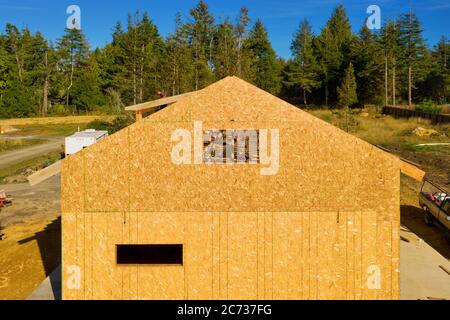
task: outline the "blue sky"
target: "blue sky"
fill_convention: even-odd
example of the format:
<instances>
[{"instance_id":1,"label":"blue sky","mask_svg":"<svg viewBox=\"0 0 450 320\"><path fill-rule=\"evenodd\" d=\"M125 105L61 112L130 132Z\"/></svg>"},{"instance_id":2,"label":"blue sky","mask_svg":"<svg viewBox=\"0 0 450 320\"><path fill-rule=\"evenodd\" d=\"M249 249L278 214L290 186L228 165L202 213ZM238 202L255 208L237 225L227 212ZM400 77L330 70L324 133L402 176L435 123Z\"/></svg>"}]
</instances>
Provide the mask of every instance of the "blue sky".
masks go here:
<instances>
[{"instance_id":1,"label":"blue sky","mask_svg":"<svg viewBox=\"0 0 450 320\"><path fill-rule=\"evenodd\" d=\"M315 33L319 32L337 4L342 3L346 8L354 31L358 31L367 17L366 10L369 5L375 4L381 7L382 19L395 18L401 13L409 11L410 6L420 19L428 45L433 47L442 35L450 36L450 0L369 0L257 0L206 0L217 21L229 16L234 21L241 6L245 5L248 9L253 22L259 17L268 29L270 39L274 48L279 55L285 58L290 57L290 44L293 34L301 20L305 18L311 22ZM8 21L20 27L28 26L33 32L40 31L49 39L54 41L63 34L67 19L66 8L73 3L81 7L82 28L92 47L102 46L111 39L112 28L118 20L125 22L128 13L137 11L147 11L163 36L170 34L174 28L174 17L177 11L185 17L189 15L189 9L196 4L197 0L89 0L74 0L70 1L62 0L0 0L0 26L2 30Z\"/></svg>"}]
</instances>

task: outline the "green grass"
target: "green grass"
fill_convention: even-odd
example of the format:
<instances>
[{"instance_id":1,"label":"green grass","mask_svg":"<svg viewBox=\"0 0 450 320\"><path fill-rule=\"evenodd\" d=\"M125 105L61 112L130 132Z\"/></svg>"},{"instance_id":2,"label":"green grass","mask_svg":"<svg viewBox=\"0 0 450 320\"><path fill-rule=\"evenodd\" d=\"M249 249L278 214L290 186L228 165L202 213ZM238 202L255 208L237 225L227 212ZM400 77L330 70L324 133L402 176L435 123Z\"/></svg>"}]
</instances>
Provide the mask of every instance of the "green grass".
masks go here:
<instances>
[{"instance_id":1,"label":"green grass","mask_svg":"<svg viewBox=\"0 0 450 320\"><path fill-rule=\"evenodd\" d=\"M38 145L48 141L41 139L18 139L16 140L0 140L0 153L3 152L20 149L26 147Z\"/></svg>"},{"instance_id":2,"label":"green grass","mask_svg":"<svg viewBox=\"0 0 450 320\"><path fill-rule=\"evenodd\" d=\"M416 152L435 152L447 150L450 150L450 146L448 145L425 146L418 146L415 144L403 144L402 147L403 150L411 151Z\"/></svg>"},{"instance_id":3,"label":"green grass","mask_svg":"<svg viewBox=\"0 0 450 320\"><path fill-rule=\"evenodd\" d=\"M60 153L57 151L48 154L39 156L13 165L9 167L0 170L0 182L4 182L5 178L16 175L19 175L25 172L26 169L31 169L36 171L43 168L44 164L49 165L59 160L60 160Z\"/></svg>"}]
</instances>

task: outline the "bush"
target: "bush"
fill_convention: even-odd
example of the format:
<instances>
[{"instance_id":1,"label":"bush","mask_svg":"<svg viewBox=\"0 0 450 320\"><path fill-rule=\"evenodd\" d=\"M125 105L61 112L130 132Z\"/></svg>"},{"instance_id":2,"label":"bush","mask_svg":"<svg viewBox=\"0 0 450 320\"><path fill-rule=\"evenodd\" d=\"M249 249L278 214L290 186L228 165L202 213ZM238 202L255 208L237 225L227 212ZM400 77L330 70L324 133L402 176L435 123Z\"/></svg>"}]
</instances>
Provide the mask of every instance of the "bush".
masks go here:
<instances>
[{"instance_id":1,"label":"bush","mask_svg":"<svg viewBox=\"0 0 450 320\"><path fill-rule=\"evenodd\" d=\"M434 104L434 102L430 100L425 100L420 104L415 107L415 108L416 111L420 111L435 114L440 114L442 110L442 108Z\"/></svg>"},{"instance_id":2,"label":"bush","mask_svg":"<svg viewBox=\"0 0 450 320\"><path fill-rule=\"evenodd\" d=\"M48 115L63 116L69 115L68 114L68 110L67 110L65 105L57 104L53 106L51 106L48 110Z\"/></svg>"},{"instance_id":3,"label":"bush","mask_svg":"<svg viewBox=\"0 0 450 320\"><path fill-rule=\"evenodd\" d=\"M111 122L103 121L98 119L91 122L87 125L87 128L98 130L103 130L108 131L109 134L112 134L130 125L134 122L134 118L130 115L126 115L128 116L120 116L116 118Z\"/></svg>"}]
</instances>

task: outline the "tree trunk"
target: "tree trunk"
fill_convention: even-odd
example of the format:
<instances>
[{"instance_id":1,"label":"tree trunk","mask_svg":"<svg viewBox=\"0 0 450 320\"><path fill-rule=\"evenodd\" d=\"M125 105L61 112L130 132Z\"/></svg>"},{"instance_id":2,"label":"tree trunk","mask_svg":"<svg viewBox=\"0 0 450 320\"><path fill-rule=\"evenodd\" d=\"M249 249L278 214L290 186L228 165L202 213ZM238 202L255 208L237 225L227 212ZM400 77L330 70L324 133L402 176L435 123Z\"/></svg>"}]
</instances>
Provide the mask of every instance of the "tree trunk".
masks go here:
<instances>
[{"instance_id":1,"label":"tree trunk","mask_svg":"<svg viewBox=\"0 0 450 320\"><path fill-rule=\"evenodd\" d=\"M145 51L145 45L142 45L141 54L142 54L141 59L139 83L139 98L138 103L142 103L144 98L143 96L144 78L144 67L145 57L144 59Z\"/></svg>"},{"instance_id":2,"label":"tree trunk","mask_svg":"<svg viewBox=\"0 0 450 320\"><path fill-rule=\"evenodd\" d=\"M388 103L388 58L386 54L385 59L385 104L387 107Z\"/></svg>"},{"instance_id":3,"label":"tree trunk","mask_svg":"<svg viewBox=\"0 0 450 320\"><path fill-rule=\"evenodd\" d=\"M20 62L20 60L18 56L17 52L15 52L15 59L17 64L18 72L19 79L21 83L23 82L22 69Z\"/></svg>"},{"instance_id":4,"label":"tree trunk","mask_svg":"<svg viewBox=\"0 0 450 320\"><path fill-rule=\"evenodd\" d=\"M69 100L71 87L73 86L73 82L74 68L73 50L71 48L71 69L69 85L67 89L66 104L67 109L69 110ZM73 115L73 110L72 113ZM75 110L76 112L76 109Z\"/></svg>"},{"instance_id":5,"label":"tree trunk","mask_svg":"<svg viewBox=\"0 0 450 320\"><path fill-rule=\"evenodd\" d=\"M47 115L48 105L48 94L49 78L48 61L48 54L46 51L44 56L45 72L45 76L43 88L43 102L41 112L42 117Z\"/></svg>"},{"instance_id":6,"label":"tree trunk","mask_svg":"<svg viewBox=\"0 0 450 320\"><path fill-rule=\"evenodd\" d=\"M303 90L303 100L305 107L307 104L306 95L306 91L304 87Z\"/></svg>"},{"instance_id":7,"label":"tree trunk","mask_svg":"<svg viewBox=\"0 0 450 320\"><path fill-rule=\"evenodd\" d=\"M412 109L412 67L410 64L408 67L408 99L409 109Z\"/></svg>"},{"instance_id":8,"label":"tree trunk","mask_svg":"<svg viewBox=\"0 0 450 320\"><path fill-rule=\"evenodd\" d=\"M393 63L392 81L392 99L393 105L395 108L396 104L396 64L395 59Z\"/></svg>"}]
</instances>

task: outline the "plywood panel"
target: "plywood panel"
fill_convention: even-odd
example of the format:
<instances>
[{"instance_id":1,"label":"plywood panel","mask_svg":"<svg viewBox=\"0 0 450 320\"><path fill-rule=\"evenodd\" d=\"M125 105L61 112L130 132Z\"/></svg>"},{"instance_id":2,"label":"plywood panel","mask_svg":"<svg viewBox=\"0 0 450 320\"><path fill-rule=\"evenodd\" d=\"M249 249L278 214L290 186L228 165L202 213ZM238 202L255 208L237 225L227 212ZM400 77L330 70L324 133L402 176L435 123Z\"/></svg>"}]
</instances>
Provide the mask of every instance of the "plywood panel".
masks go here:
<instances>
[{"instance_id":1,"label":"plywood panel","mask_svg":"<svg viewBox=\"0 0 450 320\"><path fill-rule=\"evenodd\" d=\"M128 300L134 299L138 299L138 266L134 265L122 265L117 267L122 270L122 276L123 280L122 291L123 299ZM138 218L136 213L125 212L123 215L123 221L122 230L123 236L121 244L138 244L138 226L137 222Z\"/></svg>"},{"instance_id":2,"label":"plywood panel","mask_svg":"<svg viewBox=\"0 0 450 320\"><path fill-rule=\"evenodd\" d=\"M308 252L303 253L303 249L306 249L303 245L302 239L304 238L303 235L305 233L309 235L309 220L304 221L304 215L309 217L309 213L288 213L288 248L287 261L288 265L287 276L287 286L286 297L293 300L302 298L302 291L307 289L302 286L303 270L304 264L310 264ZM307 250L309 251L309 245Z\"/></svg>"},{"instance_id":3,"label":"plywood panel","mask_svg":"<svg viewBox=\"0 0 450 320\"><path fill-rule=\"evenodd\" d=\"M355 241L357 230L355 219L355 213L348 213L346 217L345 223L347 224L346 229L346 247L345 247L347 259L346 260L346 273L345 277L346 281L346 300L355 300L355 278L356 265L357 265L355 255L356 254L355 250L356 246Z\"/></svg>"},{"instance_id":4,"label":"plywood panel","mask_svg":"<svg viewBox=\"0 0 450 320\"><path fill-rule=\"evenodd\" d=\"M309 240L310 241L304 240L304 250L303 248L304 255L309 254L309 264L305 265L303 275L304 281L302 282L308 284L309 289L307 293L304 288L303 293L303 299L318 299L318 276L320 271L319 250L321 250L321 243L319 243L318 233L322 230L322 223L321 225L322 218L320 213L305 213L304 215L305 219L309 215ZM309 275L305 274L309 270ZM306 233L304 233L305 239L306 237ZM306 246L308 242L310 246ZM303 226L306 226L305 221Z\"/></svg>"},{"instance_id":5,"label":"plywood panel","mask_svg":"<svg viewBox=\"0 0 450 320\"><path fill-rule=\"evenodd\" d=\"M274 292L273 288L274 280L274 218L274 213L267 212L269 213L264 213L264 227L265 249L264 253L265 259L264 265L265 271L265 277L264 281L265 285L265 300L274 299Z\"/></svg>"},{"instance_id":6,"label":"plywood panel","mask_svg":"<svg viewBox=\"0 0 450 320\"><path fill-rule=\"evenodd\" d=\"M93 236L92 213L83 213L84 231L84 276L84 299L89 300L93 299L93 288L92 284L93 278Z\"/></svg>"},{"instance_id":7,"label":"plywood panel","mask_svg":"<svg viewBox=\"0 0 450 320\"><path fill-rule=\"evenodd\" d=\"M377 221L377 260L379 264L381 273L381 286L377 293L377 299L384 300L392 298L392 235L392 226L391 221Z\"/></svg>"},{"instance_id":8,"label":"plywood panel","mask_svg":"<svg viewBox=\"0 0 450 320\"><path fill-rule=\"evenodd\" d=\"M212 265L213 253L213 231L212 227L213 221L213 214L209 213L184 213L186 223L185 260L184 268L185 276L185 280L186 298L191 300L208 299L213 299L213 269ZM229 224L228 228L232 227Z\"/></svg>"},{"instance_id":9,"label":"plywood panel","mask_svg":"<svg viewBox=\"0 0 450 320\"><path fill-rule=\"evenodd\" d=\"M398 300L400 297L400 288L399 281L400 273L399 275L400 251L399 253L400 247L400 224L399 211L397 217L394 217L392 221L392 235L391 242L392 258L391 263L392 299Z\"/></svg>"},{"instance_id":10,"label":"plywood panel","mask_svg":"<svg viewBox=\"0 0 450 320\"><path fill-rule=\"evenodd\" d=\"M362 286L363 284L362 298L371 300L376 299L379 289L377 283L377 272L381 267L377 259L377 213L372 211L362 213Z\"/></svg>"},{"instance_id":11,"label":"plywood panel","mask_svg":"<svg viewBox=\"0 0 450 320\"><path fill-rule=\"evenodd\" d=\"M228 267L228 276L229 296L238 299L257 299L258 295L258 228L257 213L229 213L229 245L232 249L228 253L229 264Z\"/></svg>"},{"instance_id":12,"label":"plywood panel","mask_svg":"<svg viewBox=\"0 0 450 320\"><path fill-rule=\"evenodd\" d=\"M288 232L289 224L289 213L283 212L274 213L273 218L273 299L278 300L283 299L288 296L288 264L289 236Z\"/></svg>"},{"instance_id":13,"label":"plywood panel","mask_svg":"<svg viewBox=\"0 0 450 320\"><path fill-rule=\"evenodd\" d=\"M257 265L257 277L258 296L257 298L262 300L265 299L265 292L266 288L265 277L265 251L266 247L265 238L265 213L257 213L257 251L258 255L257 260L258 258Z\"/></svg>"},{"instance_id":14,"label":"plywood panel","mask_svg":"<svg viewBox=\"0 0 450 320\"><path fill-rule=\"evenodd\" d=\"M139 299L184 299L185 295L184 292L185 276L184 267L176 265L140 265L138 268L138 295ZM140 213L138 216L138 244L182 244L186 243L184 225L185 217L180 213ZM183 248L183 250L193 251L189 242Z\"/></svg>"},{"instance_id":15,"label":"plywood panel","mask_svg":"<svg viewBox=\"0 0 450 320\"><path fill-rule=\"evenodd\" d=\"M354 215L353 242L354 240L354 267L355 269L353 277L354 277L355 289L355 299L360 301L363 297L362 292L363 288L363 284L365 277L365 270L363 271L362 261L363 253L363 218L361 212L355 212ZM350 277L353 275L349 275Z\"/></svg>"},{"instance_id":16,"label":"plywood panel","mask_svg":"<svg viewBox=\"0 0 450 320\"><path fill-rule=\"evenodd\" d=\"M278 173L272 176L261 175L261 169L265 165L245 165L176 164L172 162L171 153L176 143L171 141L171 135L176 130L183 129L191 139L191 163L194 161L193 147L194 143L194 123L163 123L143 122L130 127L130 150L133 160L130 166L130 205L132 211L145 212L268 212L309 212L352 211L370 208L387 208L387 215L398 203L398 187L394 187L398 180L399 173L389 155L385 156L381 150L369 146L365 143L356 143L354 138L343 133L336 136L332 130L313 129L302 123L249 122L244 124L236 122L204 122L201 127L205 130L215 128L223 129L262 128L273 128L279 130L281 148ZM373 195L382 193L382 198L374 202ZM369 152L368 158L359 159L360 155ZM375 169L369 170L373 162ZM333 201L328 197L333 193Z\"/></svg>"},{"instance_id":17,"label":"plywood panel","mask_svg":"<svg viewBox=\"0 0 450 320\"><path fill-rule=\"evenodd\" d=\"M213 299L215 300L219 299L220 295L220 230L220 213L214 213L212 216L212 258L212 285Z\"/></svg>"},{"instance_id":18,"label":"plywood panel","mask_svg":"<svg viewBox=\"0 0 450 320\"><path fill-rule=\"evenodd\" d=\"M123 299L123 294L122 290L123 282L123 272L121 268L117 267L116 262L116 245L122 243L123 239L122 229L123 221L123 213L96 213L92 215L92 298L101 300L108 299Z\"/></svg>"},{"instance_id":19,"label":"plywood panel","mask_svg":"<svg viewBox=\"0 0 450 320\"><path fill-rule=\"evenodd\" d=\"M318 285L319 295L319 299L333 299L336 289L335 269L336 265L334 259L334 253L336 238L336 228L337 230L336 216L336 212L328 212L324 213L320 213L322 220L324 230L319 233L319 242L322 247L321 247L319 255L319 281Z\"/></svg>"},{"instance_id":20,"label":"plywood panel","mask_svg":"<svg viewBox=\"0 0 450 320\"><path fill-rule=\"evenodd\" d=\"M219 252L220 257L219 266L219 280L220 290L219 299L224 300L228 299L228 261L229 263L228 256L229 249L228 227L229 227L228 223L228 213L220 213L220 218L219 235L220 241L219 248L220 254Z\"/></svg>"},{"instance_id":21,"label":"plywood panel","mask_svg":"<svg viewBox=\"0 0 450 320\"><path fill-rule=\"evenodd\" d=\"M333 257L334 271L333 285L334 291L332 294L332 299L346 300L347 285L346 281L347 273L347 231L347 213L343 212L338 212L335 216L336 218L335 223L336 229L334 241L332 257Z\"/></svg>"},{"instance_id":22,"label":"plywood panel","mask_svg":"<svg viewBox=\"0 0 450 320\"><path fill-rule=\"evenodd\" d=\"M62 228L65 232L62 232L62 249L64 253L62 257L62 298L66 300L75 300L81 298L80 288L78 284L81 280L78 276L79 272L83 271L78 264L77 247L77 214L66 212L62 214Z\"/></svg>"},{"instance_id":23,"label":"plywood panel","mask_svg":"<svg viewBox=\"0 0 450 320\"><path fill-rule=\"evenodd\" d=\"M121 212L129 210L129 177L130 165L128 127L84 150L85 184L84 188L85 192L86 211L97 212Z\"/></svg>"},{"instance_id":24,"label":"plywood panel","mask_svg":"<svg viewBox=\"0 0 450 320\"><path fill-rule=\"evenodd\" d=\"M64 268L71 264L79 265L83 282L78 291L64 287L64 296L71 299L83 298L122 299L298 299L362 299L398 297L399 161L394 157L252 86L233 77L193 94L149 117L62 161L63 261L63 276L68 277ZM203 129L279 129L280 139L279 171L273 176L261 175L262 165L241 165L173 164L171 157L172 146L171 136L175 129L185 129L192 139L189 153L193 162L194 122L201 119ZM184 245L184 266L115 266L115 245L119 243L171 243L176 241ZM376 265L381 269L381 288L373 290L367 286L368 267Z\"/></svg>"},{"instance_id":25,"label":"plywood panel","mask_svg":"<svg viewBox=\"0 0 450 320\"><path fill-rule=\"evenodd\" d=\"M72 213L75 212L83 212L84 210L84 156L82 152L71 156L61 161L61 172L63 173L61 176L61 208L62 212Z\"/></svg>"}]
</instances>

